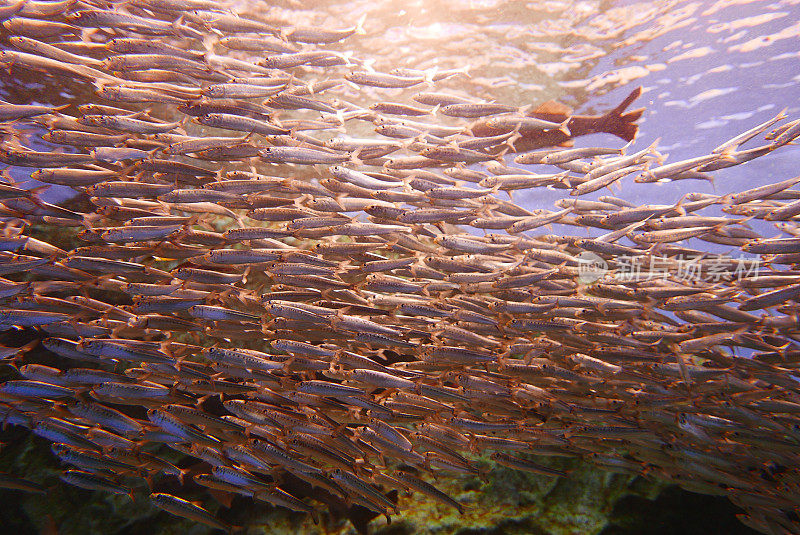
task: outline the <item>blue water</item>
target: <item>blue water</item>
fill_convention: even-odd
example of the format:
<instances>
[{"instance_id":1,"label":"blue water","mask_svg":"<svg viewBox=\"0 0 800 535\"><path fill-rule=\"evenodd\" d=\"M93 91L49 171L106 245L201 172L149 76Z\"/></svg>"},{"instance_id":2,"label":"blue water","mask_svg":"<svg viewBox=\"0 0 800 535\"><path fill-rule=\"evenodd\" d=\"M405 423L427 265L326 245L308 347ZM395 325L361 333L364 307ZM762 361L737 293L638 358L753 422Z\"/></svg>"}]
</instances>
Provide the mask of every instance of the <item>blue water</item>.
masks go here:
<instances>
[{"instance_id":1,"label":"blue water","mask_svg":"<svg viewBox=\"0 0 800 535\"><path fill-rule=\"evenodd\" d=\"M659 149L670 162L705 154L724 141L786 109L790 119L800 117L800 3L796 0L760 1L756 0L572 2L523 3L511 1L409 1L399 5L389 0L326 1L293 4L291 9L253 4L240 6L286 22L345 27L365 15L366 35L357 35L331 47L368 60L374 69L385 72L397 67L450 69L469 67L470 78L458 76L437 84L437 88L518 105L535 104L555 98L584 114L602 113L616 106L636 85L644 86L644 94L631 108L645 106L639 137L631 150L641 149L659 138ZM800 146L787 146L769 155L737 167L716 171L714 184L696 180L651 184L635 184L631 175L612 188L613 193L637 204L674 203L689 191L723 194L795 176L800 165ZM363 88L346 90L343 97L367 104L380 100L408 101L417 90L376 90ZM515 193L514 200L527 207L553 209L553 203L567 194L564 190L537 190ZM595 135L577 139L576 146L600 145L620 146L624 143L610 135ZM29 89L42 93L38 78L32 75ZM48 195L53 200L66 192L63 188L52 188ZM320 70L319 79L344 73ZM607 189L585 196L590 199L609 194ZM367 123L352 135L371 133ZM47 150L32 137L32 149ZM25 171L19 170L14 178L25 181ZM0 83L0 99L9 97Z\"/></svg>"}]
</instances>

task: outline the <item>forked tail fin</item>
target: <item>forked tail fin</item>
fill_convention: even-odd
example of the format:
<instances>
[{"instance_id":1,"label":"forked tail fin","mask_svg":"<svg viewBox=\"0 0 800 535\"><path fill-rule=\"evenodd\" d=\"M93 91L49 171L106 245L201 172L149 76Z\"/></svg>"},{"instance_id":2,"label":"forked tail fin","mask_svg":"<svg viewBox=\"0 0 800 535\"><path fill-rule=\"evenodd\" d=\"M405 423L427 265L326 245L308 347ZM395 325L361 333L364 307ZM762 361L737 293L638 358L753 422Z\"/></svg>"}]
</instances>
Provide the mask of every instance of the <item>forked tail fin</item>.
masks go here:
<instances>
[{"instance_id":1,"label":"forked tail fin","mask_svg":"<svg viewBox=\"0 0 800 535\"><path fill-rule=\"evenodd\" d=\"M640 86L635 89L615 108L603 116L602 120L604 124L603 131L613 134L627 141L634 140L638 133L638 125L634 123L639 119L645 110L645 108L641 108L624 113L625 109L633 103L642 93L642 87Z\"/></svg>"},{"instance_id":2,"label":"forked tail fin","mask_svg":"<svg viewBox=\"0 0 800 535\"><path fill-rule=\"evenodd\" d=\"M642 115L645 109L641 108L624 113L626 109L642 94L642 86L635 89L614 109L603 115L573 115L573 110L568 106L552 100L544 103L525 114L528 116L559 123L568 120L567 127L570 133L566 138L602 132L612 134L626 141L632 141L638 135L638 127L635 123ZM565 140L551 137L549 141L554 145Z\"/></svg>"}]
</instances>

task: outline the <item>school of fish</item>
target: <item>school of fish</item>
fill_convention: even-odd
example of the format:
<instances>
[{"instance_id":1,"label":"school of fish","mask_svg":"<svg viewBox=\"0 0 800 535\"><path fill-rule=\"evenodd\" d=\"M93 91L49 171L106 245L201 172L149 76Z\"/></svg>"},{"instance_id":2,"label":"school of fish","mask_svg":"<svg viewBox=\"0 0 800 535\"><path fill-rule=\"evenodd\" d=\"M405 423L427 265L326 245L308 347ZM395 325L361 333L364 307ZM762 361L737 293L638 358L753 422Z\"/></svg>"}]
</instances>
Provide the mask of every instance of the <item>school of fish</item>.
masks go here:
<instances>
[{"instance_id":1,"label":"school of fish","mask_svg":"<svg viewBox=\"0 0 800 535\"><path fill-rule=\"evenodd\" d=\"M387 517L398 512L389 490L414 491L462 511L465 506L436 488L426 475L441 472L477 474L471 454L488 452L499 465L558 477L565 474L536 462L532 455L578 457L607 470L659 478L693 491L727 496L746 511L740 520L766 534L800 533L800 402L798 324L800 316L800 205L799 176L773 183L759 176L750 190L724 195L689 193L677 203L636 206L615 197L580 198L633 176L635 182L713 178L714 171L748 162L794 142L800 134L800 122L782 112L701 156L671 163L653 145L632 150L640 110L626 112L641 88L604 116L577 116L556 102L521 108L436 90L436 83L468 72L406 69L376 73L367 61L325 47L365 31L368 19L346 28L302 27L241 17L209 0L52 1L20 0L0 4L3 77L32 73L95 93L97 99L76 107L0 102L0 161L9 166L0 185L0 329L28 332L32 343L0 350L14 377L0 384L0 410L5 425L23 426L52 443L67 484L121 494L149 488L157 474L310 514L333 504L363 507ZM209 510L173 494L152 491L154 506L230 532ZM513 202L514 192L541 188L564 191L554 210L529 210ZM574 137L603 131L630 143L617 148L569 146ZM77 197L64 206L41 199L51 185L73 187ZM3 474L0 486L41 492L35 482ZM21 190L11 176L18 167L45 186ZM167 448L196 460L182 469L158 455ZM364 90L387 99L363 106L346 97ZM726 256L684 245L688 238L728 249ZM51 244L41 230L72 237ZM315 491L291 494L287 481ZM576 232L548 233L553 223Z\"/></svg>"}]
</instances>

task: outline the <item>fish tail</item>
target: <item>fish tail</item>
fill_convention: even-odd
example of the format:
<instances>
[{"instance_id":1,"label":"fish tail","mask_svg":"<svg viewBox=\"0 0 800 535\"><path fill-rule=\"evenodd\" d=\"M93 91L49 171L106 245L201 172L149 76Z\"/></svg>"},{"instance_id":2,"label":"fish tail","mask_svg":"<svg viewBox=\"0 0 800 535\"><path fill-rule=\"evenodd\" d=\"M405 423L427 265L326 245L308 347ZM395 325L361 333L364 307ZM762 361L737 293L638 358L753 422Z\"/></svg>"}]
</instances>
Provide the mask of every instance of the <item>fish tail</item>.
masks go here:
<instances>
[{"instance_id":1,"label":"fish tail","mask_svg":"<svg viewBox=\"0 0 800 535\"><path fill-rule=\"evenodd\" d=\"M202 40L202 44L205 51L209 54L213 53L214 47L215 42L216 44L217 38L211 34L206 34Z\"/></svg>"},{"instance_id":2,"label":"fish tail","mask_svg":"<svg viewBox=\"0 0 800 535\"><path fill-rule=\"evenodd\" d=\"M642 91L642 86L639 86L632 91L615 109L610 112L619 115L621 115L624 110L641 95ZM636 113L635 112L628 112L630 113Z\"/></svg>"},{"instance_id":3,"label":"fish tail","mask_svg":"<svg viewBox=\"0 0 800 535\"><path fill-rule=\"evenodd\" d=\"M360 159L360 155L364 148L365 147L360 147L354 151L350 153L350 158L349 163L352 163L357 166L362 166L364 162Z\"/></svg>"},{"instance_id":4,"label":"fish tail","mask_svg":"<svg viewBox=\"0 0 800 535\"><path fill-rule=\"evenodd\" d=\"M366 33L363 26L367 16L367 12L361 15L361 16L358 20L354 30L355 35L365 35Z\"/></svg>"},{"instance_id":5,"label":"fish tail","mask_svg":"<svg viewBox=\"0 0 800 535\"><path fill-rule=\"evenodd\" d=\"M568 127L569 121L570 123L570 119L568 116L564 121L559 124L559 128L555 129L563 133L568 137L572 135Z\"/></svg>"},{"instance_id":6,"label":"fish tail","mask_svg":"<svg viewBox=\"0 0 800 535\"><path fill-rule=\"evenodd\" d=\"M641 108L626 113L622 113L642 94L642 87L640 86L635 89L615 108L602 117L604 124L603 131L613 134L627 141L631 141L636 138L638 131L638 126L635 122L640 119L645 109Z\"/></svg>"}]
</instances>

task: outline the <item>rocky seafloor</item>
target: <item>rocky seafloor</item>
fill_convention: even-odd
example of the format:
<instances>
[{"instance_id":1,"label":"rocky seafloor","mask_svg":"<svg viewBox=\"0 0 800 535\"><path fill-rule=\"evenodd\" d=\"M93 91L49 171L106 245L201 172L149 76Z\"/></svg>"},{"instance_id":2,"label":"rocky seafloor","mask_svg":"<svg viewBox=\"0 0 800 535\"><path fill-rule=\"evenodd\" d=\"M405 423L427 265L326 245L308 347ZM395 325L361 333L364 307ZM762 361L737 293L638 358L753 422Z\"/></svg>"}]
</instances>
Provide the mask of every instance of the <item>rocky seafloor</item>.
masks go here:
<instances>
[{"instance_id":1,"label":"rocky seafloor","mask_svg":"<svg viewBox=\"0 0 800 535\"><path fill-rule=\"evenodd\" d=\"M464 515L417 494L399 494L402 514L393 516L391 524L363 510L363 516L330 513L323 515L320 524L314 524L307 515L253 503L245 499L236 499L229 508L219 504L217 514L230 523L248 526L248 534L346 535L366 532L378 535L440 534L445 535L664 535L679 533L688 535L741 534L757 533L739 522L734 516L742 511L723 497L698 494L641 477L599 470L588 464L573 460L558 462L539 457L540 462L571 471L568 477L558 479L512 470L479 458L478 464L486 470L486 478L442 478L437 483L440 489L471 506ZM151 505L144 494L138 494L135 503L126 497L68 487L57 482L61 468L54 460L47 443L20 430L5 430L0 437L5 444L0 452L0 472L27 474L27 478L49 487L46 497L0 488L0 532L19 535L39 534L200 535L219 531L167 514Z\"/></svg>"}]
</instances>

